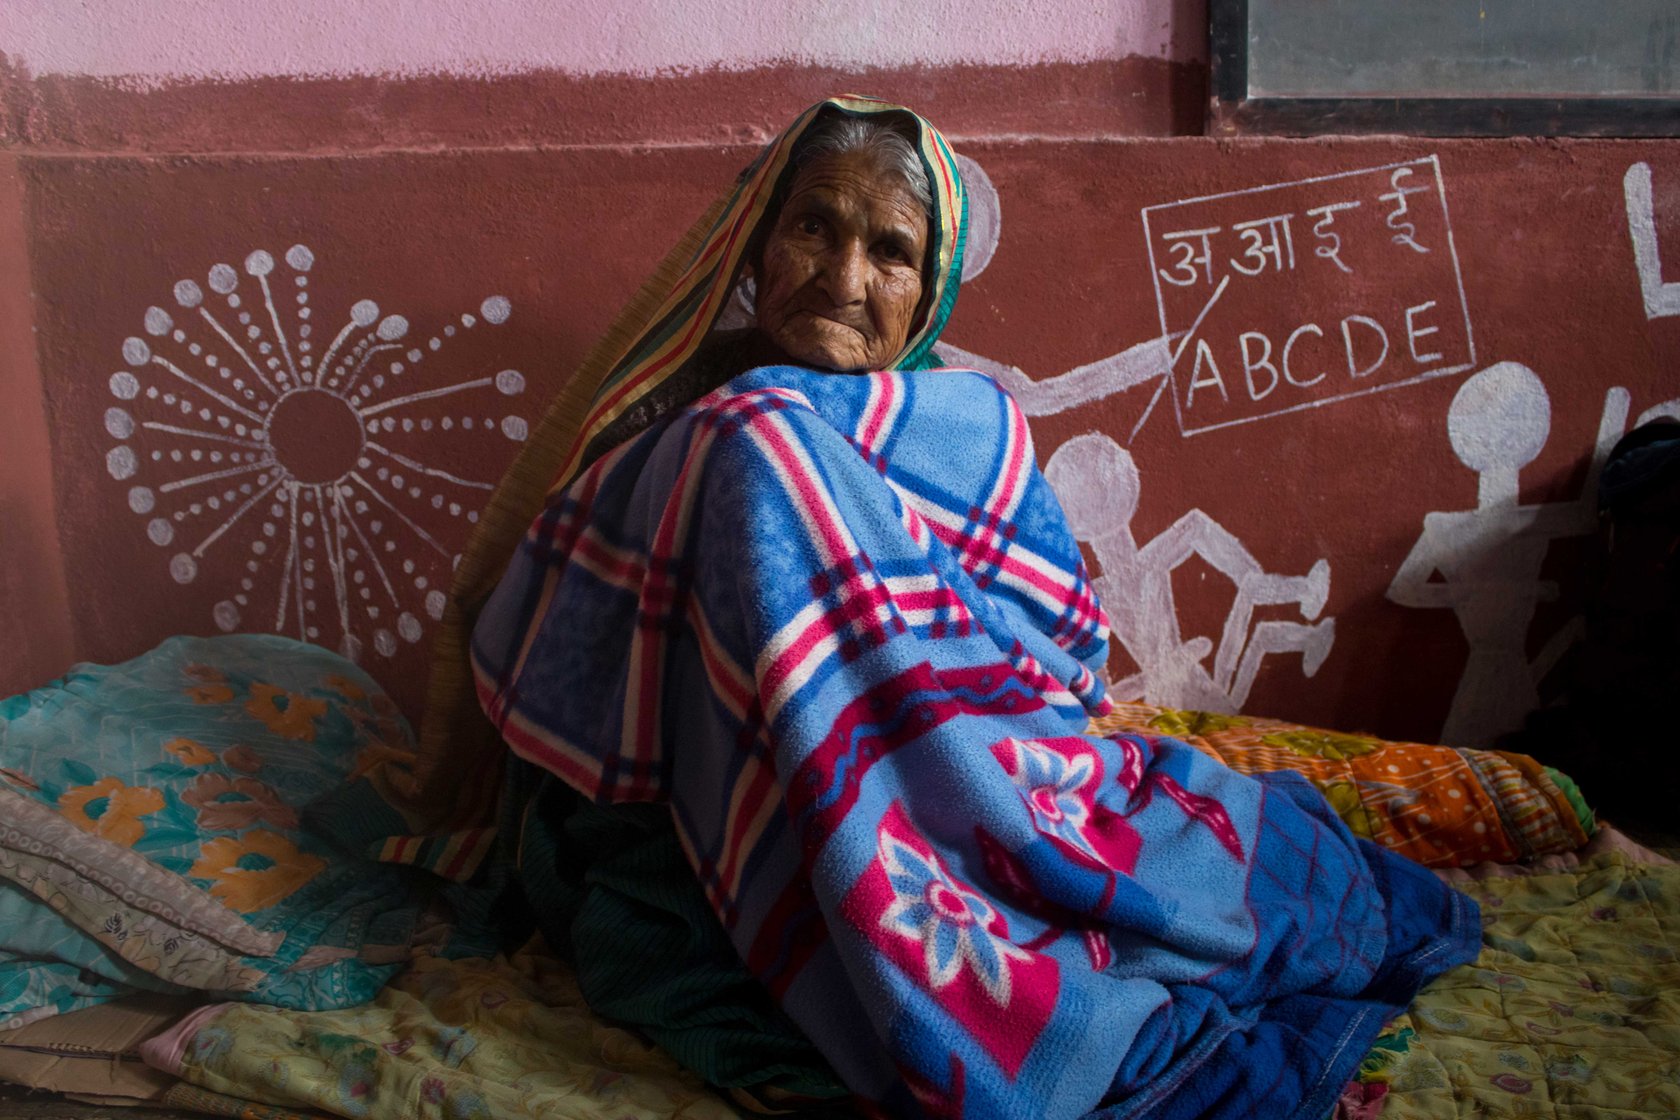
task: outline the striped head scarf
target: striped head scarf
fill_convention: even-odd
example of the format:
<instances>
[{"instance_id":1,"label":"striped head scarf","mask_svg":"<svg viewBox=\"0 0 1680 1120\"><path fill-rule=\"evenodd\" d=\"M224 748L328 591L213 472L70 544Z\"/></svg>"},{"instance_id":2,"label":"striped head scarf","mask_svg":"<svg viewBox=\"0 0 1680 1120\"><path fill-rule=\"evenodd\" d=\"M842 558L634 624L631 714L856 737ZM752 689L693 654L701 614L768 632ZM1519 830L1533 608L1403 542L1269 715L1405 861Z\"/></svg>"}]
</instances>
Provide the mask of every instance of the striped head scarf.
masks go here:
<instances>
[{"instance_id":1,"label":"striped head scarf","mask_svg":"<svg viewBox=\"0 0 1680 1120\"><path fill-rule=\"evenodd\" d=\"M967 203L955 159L944 139L932 125L905 108L872 98L852 95L828 99L807 109L742 172L734 191L648 323L600 381L574 445L554 480L563 485L585 466L586 451L596 436L628 409L651 394L691 360L728 301L744 259L762 223L775 217L770 208L786 193L799 143L826 116L839 113L858 117L888 116L913 125L915 144L932 191L927 268L928 295L903 349L887 368L920 369L933 365L932 347L950 314L959 288Z\"/></svg>"},{"instance_id":2,"label":"striped head scarf","mask_svg":"<svg viewBox=\"0 0 1680 1120\"><path fill-rule=\"evenodd\" d=\"M387 842L385 858L425 866L456 879L469 876L489 849L500 768L501 742L475 701L467 649L479 608L492 591L513 551L550 494L572 480L603 447L594 445L615 420L659 391L687 367L727 306L755 236L795 173L794 158L802 140L829 114L887 118L902 128L920 157L932 195L922 309L891 369L911 370L935 367L934 345L952 312L960 283L968 209L956 159L944 137L925 119L901 106L866 96L842 95L812 105L767 146L676 245L554 398L493 495L457 567L437 636L418 756L410 773L382 776L380 789L413 834Z\"/></svg>"}]
</instances>

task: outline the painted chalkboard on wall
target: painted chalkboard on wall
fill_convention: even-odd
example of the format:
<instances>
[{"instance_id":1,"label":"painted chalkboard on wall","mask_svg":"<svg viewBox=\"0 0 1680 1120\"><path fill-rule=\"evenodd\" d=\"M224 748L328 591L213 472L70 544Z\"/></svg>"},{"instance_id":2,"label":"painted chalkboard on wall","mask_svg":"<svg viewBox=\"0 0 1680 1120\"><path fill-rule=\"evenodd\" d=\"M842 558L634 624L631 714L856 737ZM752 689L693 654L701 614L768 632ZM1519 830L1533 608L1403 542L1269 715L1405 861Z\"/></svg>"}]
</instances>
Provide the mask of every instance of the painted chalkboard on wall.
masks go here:
<instances>
[{"instance_id":1,"label":"painted chalkboard on wall","mask_svg":"<svg viewBox=\"0 0 1680 1120\"><path fill-rule=\"evenodd\" d=\"M1680 0L1266 0L1210 0L1213 77L1209 130L1215 133L1313 134L1390 132L1439 135L1680 135Z\"/></svg>"}]
</instances>

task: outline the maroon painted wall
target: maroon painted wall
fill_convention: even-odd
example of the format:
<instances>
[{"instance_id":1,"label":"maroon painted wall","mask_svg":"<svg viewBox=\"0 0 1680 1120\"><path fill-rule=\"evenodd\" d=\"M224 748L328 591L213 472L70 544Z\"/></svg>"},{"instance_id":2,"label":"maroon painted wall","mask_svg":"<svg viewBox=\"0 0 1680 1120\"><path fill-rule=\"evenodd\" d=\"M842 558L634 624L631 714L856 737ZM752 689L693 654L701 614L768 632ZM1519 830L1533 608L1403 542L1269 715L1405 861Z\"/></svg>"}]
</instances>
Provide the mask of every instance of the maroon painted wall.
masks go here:
<instances>
[{"instance_id":1,"label":"maroon painted wall","mask_svg":"<svg viewBox=\"0 0 1680 1120\"><path fill-rule=\"evenodd\" d=\"M1460 690L1502 711L1513 675L1560 649L1578 598L1582 495L1607 403L1623 425L1680 396L1680 316L1648 312L1632 230L1680 262L1680 157L1668 141L1214 140L1175 135L1199 124L1199 67L1136 62L841 75L789 69L659 80L562 78L280 81L133 90L11 73L6 121L16 185L0 180L0 324L33 326L35 346L8 346L6 437L0 614L41 637L0 663L0 693L37 683L76 658L122 659L171 633L273 628L351 649L414 710L436 601L477 509L547 398L664 250L774 129L821 93L855 87L923 107L996 188L996 251L962 296L947 341L1024 375L1041 465L1067 444L1055 478L1083 525L1122 628L1115 677L1146 670L1158 696L1422 738L1440 736ZM314 372L344 325L350 370ZM278 470L249 433L267 425ZM1498 461L1520 467L1504 494ZM1462 738L1490 732L1460 717ZM1183 344L1169 380L1163 355Z\"/></svg>"}]
</instances>

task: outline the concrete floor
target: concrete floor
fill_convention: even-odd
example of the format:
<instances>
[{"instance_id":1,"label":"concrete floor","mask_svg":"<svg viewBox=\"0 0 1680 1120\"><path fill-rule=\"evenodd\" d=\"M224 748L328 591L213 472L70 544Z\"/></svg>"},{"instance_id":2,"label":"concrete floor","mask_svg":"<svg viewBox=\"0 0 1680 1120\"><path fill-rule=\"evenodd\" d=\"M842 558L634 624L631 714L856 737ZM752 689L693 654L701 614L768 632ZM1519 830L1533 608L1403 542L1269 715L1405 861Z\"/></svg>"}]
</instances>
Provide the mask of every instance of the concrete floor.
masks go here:
<instances>
[{"instance_id":1,"label":"concrete floor","mask_svg":"<svg viewBox=\"0 0 1680 1120\"><path fill-rule=\"evenodd\" d=\"M0 1120L204 1120L203 1114L166 1109L97 1105L74 1102L53 1094L30 1090L0 1081Z\"/></svg>"}]
</instances>

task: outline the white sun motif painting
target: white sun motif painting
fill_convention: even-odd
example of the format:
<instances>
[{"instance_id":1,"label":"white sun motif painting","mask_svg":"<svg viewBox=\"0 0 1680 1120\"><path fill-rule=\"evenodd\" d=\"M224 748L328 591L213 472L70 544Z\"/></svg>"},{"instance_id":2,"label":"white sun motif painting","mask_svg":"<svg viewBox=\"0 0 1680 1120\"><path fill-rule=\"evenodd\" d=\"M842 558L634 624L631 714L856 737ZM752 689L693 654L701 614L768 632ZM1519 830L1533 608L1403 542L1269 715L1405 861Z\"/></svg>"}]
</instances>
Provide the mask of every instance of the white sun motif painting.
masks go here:
<instances>
[{"instance_id":1,"label":"white sun motif painting","mask_svg":"<svg viewBox=\"0 0 1680 1120\"><path fill-rule=\"evenodd\" d=\"M249 253L241 270L222 262L210 269L205 287L188 278L174 284L172 307L151 306L143 316L144 331L121 344L126 368L110 376L105 429L116 442L105 456L110 477L128 484L127 501L177 584L213 583L212 621L221 631L264 629L296 636L362 660L369 649L384 659L422 638L424 619L441 619L450 571L494 479L466 478L432 464L452 440L525 440L528 423L507 406L525 390L525 375L487 360L484 333L507 322L510 301L495 294L424 339L412 337L409 321L365 299L338 313L311 306L309 280L316 257L305 245L293 245L279 262L263 249Z\"/></svg>"}]
</instances>

